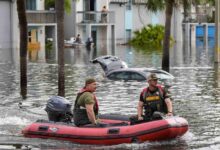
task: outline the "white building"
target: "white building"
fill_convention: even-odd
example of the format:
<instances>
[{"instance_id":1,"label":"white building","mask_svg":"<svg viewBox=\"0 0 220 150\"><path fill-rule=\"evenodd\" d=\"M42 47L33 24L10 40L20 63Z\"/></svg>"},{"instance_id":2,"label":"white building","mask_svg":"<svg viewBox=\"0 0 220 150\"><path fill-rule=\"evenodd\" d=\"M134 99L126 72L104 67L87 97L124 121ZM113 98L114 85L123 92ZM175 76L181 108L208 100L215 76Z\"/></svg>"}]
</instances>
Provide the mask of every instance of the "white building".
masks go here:
<instances>
[{"instance_id":1,"label":"white building","mask_svg":"<svg viewBox=\"0 0 220 150\"><path fill-rule=\"evenodd\" d=\"M14 15L17 15L17 11L13 3L15 3L11 0L3 0L5 1L0 1L0 16L1 20L0 25L0 49L6 49L11 48L11 43L13 43L13 36L14 38L13 32L15 25L14 27L14 23L17 23L18 18Z\"/></svg>"},{"instance_id":2,"label":"white building","mask_svg":"<svg viewBox=\"0 0 220 150\"><path fill-rule=\"evenodd\" d=\"M0 25L0 48L1 52L0 57L1 61L10 61L13 57L14 54L11 48L16 48L18 45L18 32L16 32L18 29L18 25L17 10L14 4L15 2L12 0L2 0L4 1L0 1L0 16L1 20Z\"/></svg>"},{"instance_id":3,"label":"white building","mask_svg":"<svg viewBox=\"0 0 220 150\"><path fill-rule=\"evenodd\" d=\"M75 15L66 15L65 18L65 38L68 39L71 37L76 37L78 33L79 34L81 35L82 39L84 42L90 37L92 37L93 41L94 41L96 46L100 46L107 49L107 46L110 45L114 47L115 43L115 16L114 12L110 11L109 10L109 0L83 0L77 1L73 0L72 10L74 11L71 13ZM108 10L106 13L102 13L101 11L104 5L107 9ZM107 16L105 20L103 20L103 14L106 14Z\"/></svg>"},{"instance_id":4,"label":"white building","mask_svg":"<svg viewBox=\"0 0 220 150\"><path fill-rule=\"evenodd\" d=\"M165 15L164 11L155 14L147 10L145 6L145 1L141 0L79 0L81 1L72 0L72 13L69 15L65 15L65 39L68 39L79 34L81 35L83 41L86 41L88 37L92 37L96 45L100 46L104 49L113 49L107 46L114 47L116 43L125 43L133 37L133 32L140 29L148 24L165 24ZM45 56L47 52L45 42L49 40L53 40L53 49L56 49L56 36L56 20L54 6L45 8L45 0L26 0L28 28L28 42L29 56L34 56L31 58L45 60ZM17 14L16 1L14 0L4 0L0 2L0 16L2 20L0 24L0 48L5 49L9 48L18 49L19 45L19 27ZM172 20L172 31L174 39L178 41L182 41L182 13L181 9L174 9ZM104 22L101 17L103 13L101 11L103 6L106 6L107 10L107 18Z\"/></svg>"},{"instance_id":5,"label":"white building","mask_svg":"<svg viewBox=\"0 0 220 150\"><path fill-rule=\"evenodd\" d=\"M78 34L80 34L83 40L86 41L87 38L91 36L95 41L96 45L104 44L109 45L109 43L125 43L133 37L133 32L142 28L148 24L160 24L165 25L165 11L154 13L148 11L145 5L147 1L143 0L83 0L77 1L73 0L73 4L72 7L73 11L71 15L66 15L65 20L65 38L67 39ZM173 12L171 32L176 34L172 34L176 41L182 41L182 21L183 17L182 12L182 8L175 8ZM108 22L101 22L101 14L102 14L101 10L104 5L108 8Z\"/></svg>"},{"instance_id":6,"label":"white building","mask_svg":"<svg viewBox=\"0 0 220 150\"><path fill-rule=\"evenodd\" d=\"M28 51L29 59L35 61L36 59L44 61L45 59L47 51L45 48L46 46L46 41L50 40L54 42L53 43L52 49L54 49L54 53L56 53L56 31L56 21L54 8L51 10L45 10L45 0L26 0L26 8L28 28ZM7 51L4 56L7 55L19 55L19 41L22 40L19 36L19 26L18 15L17 11L16 0L4 0L0 2L0 15L1 19L0 28L0 47L3 51Z\"/></svg>"},{"instance_id":7,"label":"white building","mask_svg":"<svg viewBox=\"0 0 220 150\"><path fill-rule=\"evenodd\" d=\"M165 25L165 10L160 12L154 13L147 10L146 5L146 0L110 0L109 3L109 10L115 12L116 16L117 16L115 21L116 31L116 37L117 43L125 43L133 37L133 35L134 31L139 30L145 26L149 24L158 24ZM173 12L172 21L172 25L171 29L172 33L181 33L182 31L182 21L183 17L181 8L175 8ZM182 40L182 36L177 36L173 34L172 34L176 41Z\"/></svg>"},{"instance_id":8,"label":"white building","mask_svg":"<svg viewBox=\"0 0 220 150\"><path fill-rule=\"evenodd\" d=\"M44 59L48 57L45 55L53 50L54 50L54 56L56 56L56 50L57 48L56 44L57 39L56 32L57 34L56 27L56 22L55 9L55 5L47 6L49 8L46 8L45 4L45 0L26 0L26 8L28 27L28 50L29 58L33 60L33 61L38 60L46 60ZM50 47L48 46L51 45Z\"/></svg>"}]
</instances>

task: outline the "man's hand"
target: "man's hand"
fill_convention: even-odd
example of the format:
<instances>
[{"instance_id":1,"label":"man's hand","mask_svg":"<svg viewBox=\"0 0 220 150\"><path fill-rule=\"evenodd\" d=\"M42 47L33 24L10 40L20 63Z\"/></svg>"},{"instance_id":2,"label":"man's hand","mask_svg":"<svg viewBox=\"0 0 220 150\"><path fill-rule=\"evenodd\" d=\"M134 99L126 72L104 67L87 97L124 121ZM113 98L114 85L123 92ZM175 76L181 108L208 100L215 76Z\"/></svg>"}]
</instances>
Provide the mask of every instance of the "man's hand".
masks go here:
<instances>
[{"instance_id":1,"label":"man's hand","mask_svg":"<svg viewBox=\"0 0 220 150\"><path fill-rule=\"evenodd\" d=\"M165 115L168 116L173 116L173 113L171 112L169 112Z\"/></svg>"},{"instance_id":2,"label":"man's hand","mask_svg":"<svg viewBox=\"0 0 220 150\"><path fill-rule=\"evenodd\" d=\"M138 118L139 121L143 120L143 118L144 117L140 116Z\"/></svg>"}]
</instances>

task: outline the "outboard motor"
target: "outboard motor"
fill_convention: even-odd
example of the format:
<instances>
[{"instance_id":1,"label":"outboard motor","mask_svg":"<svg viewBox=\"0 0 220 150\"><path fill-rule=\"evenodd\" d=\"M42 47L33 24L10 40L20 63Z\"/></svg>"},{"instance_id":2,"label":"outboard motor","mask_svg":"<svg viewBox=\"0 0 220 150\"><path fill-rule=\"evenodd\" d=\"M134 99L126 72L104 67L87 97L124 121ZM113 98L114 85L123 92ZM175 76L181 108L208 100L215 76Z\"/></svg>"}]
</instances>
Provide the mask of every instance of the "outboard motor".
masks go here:
<instances>
[{"instance_id":1,"label":"outboard motor","mask_svg":"<svg viewBox=\"0 0 220 150\"><path fill-rule=\"evenodd\" d=\"M46 105L45 111L46 111L48 115L49 121L60 122L71 122L72 116L73 116L71 110L71 105L65 98L58 96L55 96L51 97L48 101Z\"/></svg>"}]
</instances>

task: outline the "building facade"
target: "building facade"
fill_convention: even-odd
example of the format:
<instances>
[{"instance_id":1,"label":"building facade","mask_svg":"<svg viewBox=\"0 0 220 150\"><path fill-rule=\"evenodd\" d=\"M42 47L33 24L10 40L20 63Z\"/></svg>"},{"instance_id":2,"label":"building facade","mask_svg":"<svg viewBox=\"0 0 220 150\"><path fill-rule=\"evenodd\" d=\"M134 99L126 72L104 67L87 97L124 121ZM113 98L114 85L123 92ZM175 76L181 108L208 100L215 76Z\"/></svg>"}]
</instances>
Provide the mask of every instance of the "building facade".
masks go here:
<instances>
[{"instance_id":1,"label":"building facade","mask_svg":"<svg viewBox=\"0 0 220 150\"><path fill-rule=\"evenodd\" d=\"M18 30L18 22L17 11L14 0L1 0L0 3L0 16L1 20L0 25L0 48L1 52L0 57L1 61L13 61L14 59L15 52L10 49L15 48L17 48L19 43L19 41L17 37L19 37Z\"/></svg>"},{"instance_id":2,"label":"building facade","mask_svg":"<svg viewBox=\"0 0 220 150\"><path fill-rule=\"evenodd\" d=\"M149 24L154 24L152 25L158 24L165 25L165 11L159 11L155 13L154 13L150 11L146 8L146 0L110 0L109 3L109 9L114 12L117 16L115 21L116 31L116 39L117 43L127 43L134 35L134 31L139 30L145 26ZM174 8L173 12L172 21L172 26L171 28L172 36L176 39L174 40L181 41L183 37L179 36L182 32L182 27L183 11L181 7L177 8ZM177 36L176 33L181 33Z\"/></svg>"},{"instance_id":3,"label":"building facade","mask_svg":"<svg viewBox=\"0 0 220 150\"><path fill-rule=\"evenodd\" d=\"M113 46L117 43L125 43L133 37L133 32L142 28L148 24L165 24L165 15L164 11L156 13L149 12L145 6L145 0L79 0L81 1L72 0L71 10L71 14L66 14L64 19L65 31L65 40L80 34L84 42L91 36L94 41L96 46L100 46L104 49L112 49L107 46L115 47ZM36 59L36 58L44 60L47 54L47 49L55 49L54 55L56 55L57 44L55 8L54 4L52 5L47 4L45 0L26 0L27 17L28 27L28 53ZM19 45L19 27L17 14L16 1L14 0L2 0L0 3L0 16L3 20L0 24L0 48L11 48L18 49ZM183 17L181 8L176 8L173 13L172 20L172 26L171 30L173 34L174 39L178 41L182 41L182 21ZM102 11L104 5L107 9L106 13ZM105 14L108 17L104 17Z\"/></svg>"},{"instance_id":4,"label":"building facade","mask_svg":"<svg viewBox=\"0 0 220 150\"><path fill-rule=\"evenodd\" d=\"M134 35L134 31L138 30L149 24L158 24L165 25L165 11L160 11L156 13L151 12L147 10L146 5L146 0L89 0L91 1L85 0L77 1L73 0L72 10L74 11L71 13L76 15L66 15L65 23L66 23L65 30L66 40L73 36L80 34L84 41L90 36L96 40L96 45L100 44L99 41L103 44L103 40L108 39L107 41L115 40L116 43L127 43ZM176 34L178 33L182 35L182 27L183 11L180 7L178 8L174 8L172 20L172 24L171 31L173 36L177 41L181 41L183 37ZM101 22L102 6L106 6L108 13L108 22Z\"/></svg>"},{"instance_id":5,"label":"building facade","mask_svg":"<svg viewBox=\"0 0 220 150\"><path fill-rule=\"evenodd\" d=\"M0 47L1 49L6 48L6 49L11 47L11 43L13 40L13 24L15 20L14 21L14 17L15 19L14 14L15 16L14 11L13 2L10 0L3 0L5 1L0 1L0 18L2 19L0 25Z\"/></svg>"},{"instance_id":6,"label":"building facade","mask_svg":"<svg viewBox=\"0 0 220 150\"><path fill-rule=\"evenodd\" d=\"M26 0L26 11L28 31L28 55L30 59L34 61L38 59L44 61L47 56L48 51L53 51L54 55L56 55L57 44L56 27L56 20L54 7L46 8L45 0ZM19 23L16 2L16 0L2 0L0 3L0 15L1 19L0 28L0 47L3 51L7 51L6 55L19 55L19 44L20 40L19 33Z\"/></svg>"},{"instance_id":7,"label":"building facade","mask_svg":"<svg viewBox=\"0 0 220 150\"><path fill-rule=\"evenodd\" d=\"M54 4L48 4L47 5L46 0L26 0L26 10L28 26L28 50L29 58L34 61L35 60L45 60L46 57L47 59L47 54L52 52L53 50L54 56L56 56L57 42L57 34L56 27L57 27L56 23L55 6Z\"/></svg>"},{"instance_id":8,"label":"building facade","mask_svg":"<svg viewBox=\"0 0 220 150\"><path fill-rule=\"evenodd\" d=\"M86 42L85 41L89 38L92 38L96 46L100 46L103 48L108 49L107 46L114 48L115 42L115 16L114 12L109 10L109 0L85 0L77 1L73 1L73 12L74 16L70 16L66 15L65 23L65 25L67 20L72 20L72 25L74 26L69 26L69 28L66 24L65 33L66 37L65 38L67 39L71 37L75 37L79 34L81 35L82 41ZM104 12L103 8L105 6L106 10ZM72 35L69 34L71 33Z\"/></svg>"}]
</instances>

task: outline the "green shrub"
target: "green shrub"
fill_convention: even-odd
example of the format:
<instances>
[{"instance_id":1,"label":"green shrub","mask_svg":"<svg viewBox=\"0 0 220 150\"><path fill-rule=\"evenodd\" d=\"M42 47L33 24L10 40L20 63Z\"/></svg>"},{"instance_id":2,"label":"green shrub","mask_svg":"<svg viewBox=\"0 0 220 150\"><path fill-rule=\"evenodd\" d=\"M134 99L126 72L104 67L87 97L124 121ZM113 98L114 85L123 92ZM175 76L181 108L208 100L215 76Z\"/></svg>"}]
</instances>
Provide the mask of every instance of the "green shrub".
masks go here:
<instances>
[{"instance_id":1,"label":"green shrub","mask_svg":"<svg viewBox=\"0 0 220 150\"><path fill-rule=\"evenodd\" d=\"M46 51L51 51L53 48L53 41L47 40L46 41L45 47Z\"/></svg>"},{"instance_id":2,"label":"green shrub","mask_svg":"<svg viewBox=\"0 0 220 150\"><path fill-rule=\"evenodd\" d=\"M53 8L55 9L55 0L45 0L45 6L46 10L50 10L48 9Z\"/></svg>"},{"instance_id":3,"label":"green shrub","mask_svg":"<svg viewBox=\"0 0 220 150\"><path fill-rule=\"evenodd\" d=\"M154 25L150 24L140 30L134 32L134 38L130 41L129 42L130 45L139 49L154 49L161 50L162 48L162 44L164 36L164 30L165 30L164 26L160 25ZM172 42L172 37L171 40Z\"/></svg>"}]
</instances>

